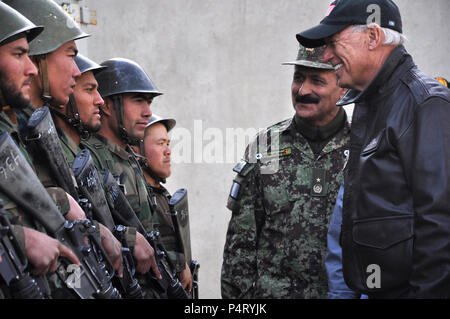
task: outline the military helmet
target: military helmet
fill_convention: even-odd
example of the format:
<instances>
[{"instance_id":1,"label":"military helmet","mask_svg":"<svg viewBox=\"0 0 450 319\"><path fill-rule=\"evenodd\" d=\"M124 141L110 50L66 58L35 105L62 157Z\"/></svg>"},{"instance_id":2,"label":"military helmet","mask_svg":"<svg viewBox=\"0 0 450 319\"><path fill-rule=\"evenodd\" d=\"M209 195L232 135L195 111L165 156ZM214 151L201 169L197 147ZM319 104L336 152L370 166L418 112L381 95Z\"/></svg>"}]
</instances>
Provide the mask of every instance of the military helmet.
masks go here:
<instances>
[{"instance_id":1,"label":"military helmet","mask_svg":"<svg viewBox=\"0 0 450 319\"><path fill-rule=\"evenodd\" d=\"M7 4L11 6L37 25L41 25L45 27L44 31L30 44L30 50L29 55L37 55L46 54L54 51L67 42L90 36L88 34L84 33L76 24L72 17L67 13L55 2L51 0L2 0Z\"/></svg>"},{"instance_id":2,"label":"military helmet","mask_svg":"<svg viewBox=\"0 0 450 319\"><path fill-rule=\"evenodd\" d=\"M105 66L102 66L91 60L85 56L79 53L78 53L76 57L74 59L76 64L79 69L81 74L85 73L86 72L91 71L95 74L100 71L106 68Z\"/></svg>"},{"instance_id":3,"label":"military helmet","mask_svg":"<svg viewBox=\"0 0 450 319\"><path fill-rule=\"evenodd\" d=\"M326 64L323 60L325 46L318 47L314 48L307 48L301 45L300 44L297 59L296 61L281 63L284 65L296 65L313 68L324 69L330 70L334 69L331 63L327 62Z\"/></svg>"},{"instance_id":4,"label":"military helmet","mask_svg":"<svg viewBox=\"0 0 450 319\"><path fill-rule=\"evenodd\" d=\"M5 4L0 1L0 45L3 45L14 40L14 39L18 39L18 36L23 33L27 36L28 42L32 41L34 38L42 32L44 28L41 26L37 26L34 24L21 14L12 8Z\"/></svg>"},{"instance_id":5,"label":"military helmet","mask_svg":"<svg viewBox=\"0 0 450 319\"><path fill-rule=\"evenodd\" d=\"M89 126L82 122L81 119L78 106L75 99L75 97L72 93L69 97L69 102L66 107L66 114L62 113L57 110L52 109L52 114L57 116L64 120L65 122L74 127L77 132L78 132L82 139L88 139L91 133ZM82 74L91 70L94 74L107 67L101 66L95 62L86 57L81 54L77 54L74 60L81 74Z\"/></svg>"},{"instance_id":6,"label":"military helmet","mask_svg":"<svg viewBox=\"0 0 450 319\"><path fill-rule=\"evenodd\" d=\"M171 118L164 118L158 115L154 114L153 114L150 119L147 125L147 128L154 124L158 123L162 123L166 128L168 133L176 124L176 120Z\"/></svg>"},{"instance_id":7,"label":"military helmet","mask_svg":"<svg viewBox=\"0 0 450 319\"><path fill-rule=\"evenodd\" d=\"M122 58L115 58L104 61L101 65L108 68L96 74L96 78L99 84L99 91L102 97L106 97L118 94L129 93L148 93L154 96L162 95L146 73L137 63L131 60Z\"/></svg>"}]
</instances>

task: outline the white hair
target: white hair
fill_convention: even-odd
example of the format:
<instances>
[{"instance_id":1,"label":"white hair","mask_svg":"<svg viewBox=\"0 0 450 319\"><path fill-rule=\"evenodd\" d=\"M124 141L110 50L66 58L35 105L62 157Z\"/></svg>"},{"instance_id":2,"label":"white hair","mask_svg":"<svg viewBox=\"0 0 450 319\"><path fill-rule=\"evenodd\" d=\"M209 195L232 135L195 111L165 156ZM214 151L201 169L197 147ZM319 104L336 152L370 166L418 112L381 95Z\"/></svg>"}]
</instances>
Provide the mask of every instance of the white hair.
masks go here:
<instances>
[{"instance_id":1,"label":"white hair","mask_svg":"<svg viewBox=\"0 0 450 319\"><path fill-rule=\"evenodd\" d=\"M398 46L404 44L407 40L407 38L402 34L394 30L387 28L380 27L383 32L385 36L385 40L382 45L389 45ZM352 32L362 32L366 30L368 28L372 28L376 25L378 26L377 24L373 23L369 25L356 25L352 26Z\"/></svg>"}]
</instances>

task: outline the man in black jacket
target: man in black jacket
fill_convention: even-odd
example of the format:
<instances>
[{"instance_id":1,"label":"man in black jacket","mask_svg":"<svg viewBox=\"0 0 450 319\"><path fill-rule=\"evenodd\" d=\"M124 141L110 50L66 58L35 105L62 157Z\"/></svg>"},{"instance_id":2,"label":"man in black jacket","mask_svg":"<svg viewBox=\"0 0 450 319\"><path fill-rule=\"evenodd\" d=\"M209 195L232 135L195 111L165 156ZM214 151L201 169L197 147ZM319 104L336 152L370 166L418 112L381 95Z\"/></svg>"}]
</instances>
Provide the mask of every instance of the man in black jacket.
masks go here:
<instances>
[{"instance_id":1,"label":"man in black jacket","mask_svg":"<svg viewBox=\"0 0 450 319\"><path fill-rule=\"evenodd\" d=\"M327 44L323 59L334 66L339 85L350 89L341 101L341 105L355 103L352 126L349 158L344 177L345 183L342 238L344 278L349 287L373 298L450 298L450 90L417 69L412 59L403 46L402 23L398 8L391 0L337 0L332 3L326 17L317 26L296 35L298 40L303 46L314 47Z\"/></svg>"}]
</instances>

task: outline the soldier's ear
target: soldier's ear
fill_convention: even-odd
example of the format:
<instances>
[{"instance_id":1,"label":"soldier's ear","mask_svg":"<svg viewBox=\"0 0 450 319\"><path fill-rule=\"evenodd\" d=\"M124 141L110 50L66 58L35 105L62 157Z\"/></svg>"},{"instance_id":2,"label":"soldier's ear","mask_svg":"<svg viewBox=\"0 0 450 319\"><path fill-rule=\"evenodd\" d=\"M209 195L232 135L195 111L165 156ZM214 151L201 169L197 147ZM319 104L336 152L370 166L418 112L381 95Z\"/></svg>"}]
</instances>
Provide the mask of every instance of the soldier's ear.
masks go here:
<instances>
[{"instance_id":1,"label":"soldier's ear","mask_svg":"<svg viewBox=\"0 0 450 319\"><path fill-rule=\"evenodd\" d=\"M101 113L107 116L111 116L111 115L114 111L114 107L112 99L108 98L110 97L106 97L104 98L104 102L100 107Z\"/></svg>"}]
</instances>

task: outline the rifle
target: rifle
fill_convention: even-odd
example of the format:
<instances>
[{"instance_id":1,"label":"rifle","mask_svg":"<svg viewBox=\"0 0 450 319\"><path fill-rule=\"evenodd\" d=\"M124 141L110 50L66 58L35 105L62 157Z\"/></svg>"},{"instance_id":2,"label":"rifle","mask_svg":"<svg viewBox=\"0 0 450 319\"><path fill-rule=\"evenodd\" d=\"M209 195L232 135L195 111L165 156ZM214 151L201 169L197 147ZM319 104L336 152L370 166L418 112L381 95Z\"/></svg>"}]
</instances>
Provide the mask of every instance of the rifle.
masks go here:
<instances>
[{"instance_id":1,"label":"rifle","mask_svg":"<svg viewBox=\"0 0 450 319\"><path fill-rule=\"evenodd\" d=\"M70 290L84 300L92 296L99 298L112 298L116 299L121 297L117 290L112 286L111 281L114 270L98 238L94 234L96 229L89 220L66 221L41 183L33 170L8 133L4 132L0 137L0 191L4 193L44 227L49 234L71 249L76 255L80 262L80 267L70 264L67 259L61 258L56 272Z\"/></svg>"},{"instance_id":2,"label":"rifle","mask_svg":"<svg viewBox=\"0 0 450 319\"><path fill-rule=\"evenodd\" d=\"M3 207L3 201L0 199L0 276L9 288L11 292L12 297L18 299L45 299L36 281L32 278L27 270L28 266L28 261L25 254L21 248L17 238L11 228L11 224Z\"/></svg>"},{"instance_id":3,"label":"rifle","mask_svg":"<svg viewBox=\"0 0 450 319\"><path fill-rule=\"evenodd\" d=\"M183 251L191 272L193 280L192 291L192 299L199 299L198 274L200 266L198 261L192 259L190 234L189 215L187 191L184 187L175 192L169 201L171 216L178 242L180 245L181 251Z\"/></svg>"},{"instance_id":4,"label":"rifle","mask_svg":"<svg viewBox=\"0 0 450 319\"><path fill-rule=\"evenodd\" d=\"M28 134L25 139L26 139L27 145L35 155L33 159L44 164L42 166L51 168L49 172L56 181L57 185L62 188L74 198L78 202L79 198L75 180L73 179L71 171L63 152L57 132L48 107L46 105L35 110L29 119L27 125Z\"/></svg>"},{"instance_id":5,"label":"rifle","mask_svg":"<svg viewBox=\"0 0 450 319\"><path fill-rule=\"evenodd\" d=\"M98 173L88 149L83 149L76 156L72 166L72 169L78 185L80 193L88 199L91 203L95 218L111 230L113 234L119 241L122 245L123 267L123 278L114 277L114 281L119 289L123 297L130 299L142 299L143 295L142 290L138 282L135 278L135 265L133 259L132 252L128 245L125 236L125 228L121 225L116 226L112 217L110 210Z\"/></svg>"},{"instance_id":6,"label":"rifle","mask_svg":"<svg viewBox=\"0 0 450 319\"><path fill-rule=\"evenodd\" d=\"M110 199L114 207L111 211L114 217L118 223L134 227L143 234L155 251L155 257L157 264L162 276L161 280L157 279L154 274L149 274L149 278L155 289L162 294L166 294L169 299L189 299L189 296L183 288L176 275L175 267L168 257L167 251L161 241L159 236L159 232L155 230L148 232L146 230L138 218L112 175L108 169L103 169L100 172L103 177L103 183L107 195Z\"/></svg>"}]
</instances>

